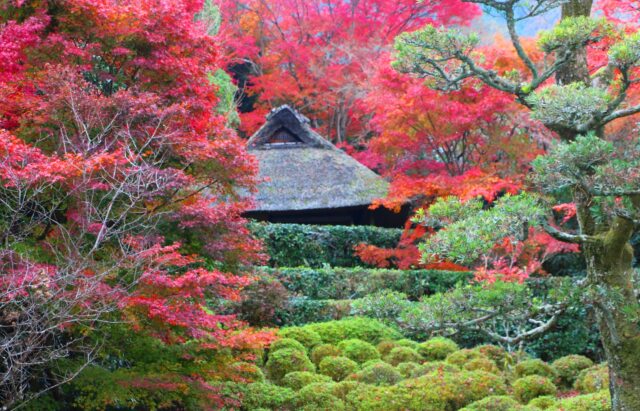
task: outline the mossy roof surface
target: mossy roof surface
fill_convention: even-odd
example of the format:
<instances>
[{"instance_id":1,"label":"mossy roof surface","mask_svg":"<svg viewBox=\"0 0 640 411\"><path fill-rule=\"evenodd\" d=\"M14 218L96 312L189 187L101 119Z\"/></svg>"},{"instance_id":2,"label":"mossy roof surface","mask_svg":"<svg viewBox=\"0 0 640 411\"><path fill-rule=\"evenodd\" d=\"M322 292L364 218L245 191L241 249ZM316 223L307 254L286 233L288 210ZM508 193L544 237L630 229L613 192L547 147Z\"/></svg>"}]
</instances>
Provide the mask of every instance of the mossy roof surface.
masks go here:
<instances>
[{"instance_id":1,"label":"mossy roof surface","mask_svg":"<svg viewBox=\"0 0 640 411\"><path fill-rule=\"evenodd\" d=\"M255 156L259 163L259 177L264 180L259 186L255 198L257 211L277 211L322 209L370 205L372 201L387 196L388 184L384 179L326 140L310 128L306 119L286 105L273 111L267 118L267 122L248 142L249 153ZM268 144L269 137L272 132L283 127L300 139L303 143L282 147Z\"/></svg>"}]
</instances>

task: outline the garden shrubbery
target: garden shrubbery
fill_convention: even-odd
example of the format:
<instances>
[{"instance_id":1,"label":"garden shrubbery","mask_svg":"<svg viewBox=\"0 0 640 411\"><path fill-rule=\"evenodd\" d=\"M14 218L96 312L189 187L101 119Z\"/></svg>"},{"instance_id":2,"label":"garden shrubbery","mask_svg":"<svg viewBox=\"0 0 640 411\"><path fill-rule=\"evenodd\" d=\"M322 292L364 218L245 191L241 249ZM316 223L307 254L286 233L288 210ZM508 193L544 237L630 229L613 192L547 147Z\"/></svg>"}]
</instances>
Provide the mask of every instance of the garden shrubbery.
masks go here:
<instances>
[{"instance_id":1,"label":"garden shrubbery","mask_svg":"<svg viewBox=\"0 0 640 411\"><path fill-rule=\"evenodd\" d=\"M415 270L403 270L359 267L332 267L282 266L278 268L259 267L258 272L277 279L289 292L316 300L335 299L348 299L361 298L379 291L390 290L403 293L409 298L415 300L423 296L446 291L453 287L457 282L469 280L472 276L472 272L432 270L423 269Z\"/></svg>"},{"instance_id":2,"label":"garden shrubbery","mask_svg":"<svg viewBox=\"0 0 640 411\"><path fill-rule=\"evenodd\" d=\"M370 226L329 226L289 224L253 223L248 226L253 234L263 241L266 253L270 256L270 265L278 267L293 267L297 266L322 267L326 265L348 267L359 265L364 265L362 261L354 255L354 247L362 242L384 248L393 248L398 244L402 231L401 229L393 229Z\"/></svg>"},{"instance_id":3,"label":"garden shrubbery","mask_svg":"<svg viewBox=\"0 0 640 411\"><path fill-rule=\"evenodd\" d=\"M593 365L591 361L579 356L568 356L550 364L522 353L509 353L500 347L485 345L470 349L461 349L452 341L442 337L435 337L426 341L411 341L376 320L358 317L282 329L269 350L264 368L267 380L241 385L242 410L263 409L285 411L301 410L388 411L534 411L538 410L571 411L610 411L608 394L602 390L606 385L606 365Z\"/></svg>"},{"instance_id":4,"label":"garden shrubbery","mask_svg":"<svg viewBox=\"0 0 640 411\"><path fill-rule=\"evenodd\" d=\"M357 363L349 358L340 356L334 357L326 357L319 363L319 372L327 376L331 377L334 381L338 382L343 380L350 375L358 370L359 367Z\"/></svg>"}]
</instances>

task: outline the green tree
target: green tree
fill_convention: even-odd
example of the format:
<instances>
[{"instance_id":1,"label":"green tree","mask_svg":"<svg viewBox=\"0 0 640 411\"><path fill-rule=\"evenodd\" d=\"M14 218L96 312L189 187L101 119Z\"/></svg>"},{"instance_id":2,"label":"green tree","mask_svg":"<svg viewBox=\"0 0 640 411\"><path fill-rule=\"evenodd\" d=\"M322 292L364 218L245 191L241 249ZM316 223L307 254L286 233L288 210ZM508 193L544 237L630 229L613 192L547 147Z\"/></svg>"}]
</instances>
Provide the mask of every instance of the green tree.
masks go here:
<instances>
[{"instance_id":1,"label":"green tree","mask_svg":"<svg viewBox=\"0 0 640 411\"><path fill-rule=\"evenodd\" d=\"M560 136L560 141L549 153L535 162L536 181L548 195L540 204L550 205L551 199L569 198L575 204L579 228L564 232L536 213L520 213L496 222L492 228L517 241L523 224L540 224L559 240L580 244L588 265L584 289L596 311L602 340L610 368L613 411L640 410L640 329L638 325L640 309L634 287L633 252L629 241L635 230L640 209L640 182L638 174L638 146L608 142L604 127L614 120L640 113L640 106L628 103L628 92L640 79L635 75L640 62L640 34L620 31L604 20L589 18L592 0L464 0L471 3L479 3L504 18L515 49L527 72L503 73L486 66L478 46L479 36L451 29L428 26L415 32L403 34L396 39L397 60L394 64L397 69L427 78L428 85L443 90L456 90L468 79L475 78L490 86L513 95L518 102L531 110L533 116ZM488 230L480 225L465 227L463 215L452 226L457 235L445 228L424 246L426 256L435 252L446 257L482 251L482 233ZM516 23L562 7L562 20L552 29L539 35L538 45L547 56L543 65L536 63L527 53L516 31ZM608 65L591 76L587 62L588 47L598 42L607 36L613 42L608 48ZM470 238L475 234L481 235L477 241L460 241L461 236ZM509 207L503 207L506 215L510 214ZM555 77L555 84L548 84Z\"/></svg>"}]
</instances>

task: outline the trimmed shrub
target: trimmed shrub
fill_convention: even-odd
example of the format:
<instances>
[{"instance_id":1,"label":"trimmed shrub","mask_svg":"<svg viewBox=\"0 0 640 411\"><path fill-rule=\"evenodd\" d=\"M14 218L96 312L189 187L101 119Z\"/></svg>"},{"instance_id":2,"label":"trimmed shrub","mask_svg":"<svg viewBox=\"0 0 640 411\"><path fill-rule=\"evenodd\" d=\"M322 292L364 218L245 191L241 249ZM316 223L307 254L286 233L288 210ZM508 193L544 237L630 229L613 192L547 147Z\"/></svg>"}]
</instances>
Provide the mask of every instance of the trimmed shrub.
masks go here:
<instances>
[{"instance_id":1,"label":"trimmed shrub","mask_svg":"<svg viewBox=\"0 0 640 411\"><path fill-rule=\"evenodd\" d=\"M551 364L557 375L559 383L565 387L569 388L572 387L580 372L585 369L592 367L594 364L589 358L579 355L569 355L564 357L563 357L556 360Z\"/></svg>"},{"instance_id":2,"label":"trimmed shrub","mask_svg":"<svg viewBox=\"0 0 640 411\"><path fill-rule=\"evenodd\" d=\"M528 359L530 360L525 360L516 364L515 371L517 377L519 378L532 375L537 375L547 377L551 379L555 379L556 375L555 371L551 366L539 359Z\"/></svg>"},{"instance_id":3,"label":"trimmed shrub","mask_svg":"<svg viewBox=\"0 0 640 411\"><path fill-rule=\"evenodd\" d=\"M323 343L337 344L341 341L348 339L359 339L370 343L375 344L383 340L393 340L401 338L401 334L397 331L379 321L372 319L360 317L350 317L341 320L310 324L304 326L299 328L313 331L322 337Z\"/></svg>"},{"instance_id":4,"label":"trimmed shrub","mask_svg":"<svg viewBox=\"0 0 640 411\"><path fill-rule=\"evenodd\" d=\"M355 374L352 378L363 383L375 385L393 385L402 380L402 375L391 365L383 362L367 367Z\"/></svg>"},{"instance_id":5,"label":"trimmed shrub","mask_svg":"<svg viewBox=\"0 0 640 411\"><path fill-rule=\"evenodd\" d=\"M459 411L519 411L523 409L523 406L514 399L508 396L501 395L499 396L490 396L474 402Z\"/></svg>"},{"instance_id":6,"label":"trimmed shrub","mask_svg":"<svg viewBox=\"0 0 640 411\"><path fill-rule=\"evenodd\" d=\"M612 411L609 390L604 390L597 393L582 395L577 396L560 400L554 405L547 409L549 411Z\"/></svg>"},{"instance_id":7,"label":"trimmed shrub","mask_svg":"<svg viewBox=\"0 0 640 411\"><path fill-rule=\"evenodd\" d=\"M459 349L458 345L453 341L444 337L435 337L419 344L418 349L419 354L423 356L426 361L437 361L446 359L447 356Z\"/></svg>"},{"instance_id":8,"label":"trimmed shrub","mask_svg":"<svg viewBox=\"0 0 640 411\"><path fill-rule=\"evenodd\" d=\"M264 382L265 377L261 369L255 364L247 362L237 362L233 364L232 363L231 367L237 375L247 382Z\"/></svg>"},{"instance_id":9,"label":"trimmed shrub","mask_svg":"<svg viewBox=\"0 0 640 411\"><path fill-rule=\"evenodd\" d=\"M331 388L331 391L333 395L342 400L345 401L349 393L365 385L357 381L350 380L346 380L333 384Z\"/></svg>"},{"instance_id":10,"label":"trimmed shrub","mask_svg":"<svg viewBox=\"0 0 640 411\"><path fill-rule=\"evenodd\" d=\"M317 367L321 361L326 357L333 357L342 356L342 351L337 347L331 344L321 344L316 346L312 349L310 354L310 358Z\"/></svg>"},{"instance_id":11,"label":"trimmed shrub","mask_svg":"<svg viewBox=\"0 0 640 411\"><path fill-rule=\"evenodd\" d=\"M252 410L263 408L268 409L287 409L293 406L294 400L296 393L292 389L268 383L255 383L246 385L242 399L242 404L245 409Z\"/></svg>"},{"instance_id":12,"label":"trimmed shrub","mask_svg":"<svg viewBox=\"0 0 640 411\"><path fill-rule=\"evenodd\" d=\"M381 359L374 359L372 360L366 361L365 363L361 364L361 369L363 369L367 367L372 365L382 363L386 363Z\"/></svg>"},{"instance_id":13,"label":"trimmed shrub","mask_svg":"<svg viewBox=\"0 0 640 411\"><path fill-rule=\"evenodd\" d=\"M479 370L488 372L499 375L500 371L495 362L487 358L481 357L472 360L464 364L464 369L470 371Z\"/></svg>"},{"instance_id":14,"label":"trimmed shrub","mask_svg":"<svg viewBox=\"0 0 640 411\"><path fill-rule=\"evenodd\" d=\"M457 366L447 363L443 361L436 361L432 362L425 363L421 365L413 371L411 377L414 378L429 374L435 371L439 373L456 373L462 371Z\"/></svg>"},{"instance_id":15,"label":"trimmed shrub","mask_svg":"<svg viewBox=\"0 0 640 411\"><path fill-rule=\"evenodd\" d=\"M275 341L271 344L269 348L269 352L272 353L282 349L296 349L306 353L307 350L306 347L296 340L291 338L282 338Z\"/></svg>"},{"instance_id":16,"label":"trimmed shrub","mask_svg":"<svg viewBox=\"0 0 640 411\"><path fill-rule=\"evenodd\" d=\"M594 393L604 389L607 389L609 385L609 370L606 363L597 365L581 371L578 376L574 384L575 389L583 393Z\"/></svg>"},{"instance_id":17,"label":"trimmed shrub","mask_svg":"<svg viewBox=\"0 0 640 411\"><path fill-rule=\"evenodd\" d=\"M368 295L359 299L353 300L351 307L351 312L355 315L378 319L382 321L391 323L400 317L401 313L411 306L412 302L408 300L406 294L391 290L382 290ZM402 340L406 342L411 340Z\"/></svg>"},{"instance_id":18,"label":"trimmed shrub","mask_svg":"<svg viewBox=\"0 0 640 411\"><path fill-rule=\"evenodd\" d=\"M394 366L404 362L411 362L420 363L422 362L422 358L418 352L413 349L406 347L396 347L389 352L389 354L384 357L384 360Z\"/></svg>"},{"instance_id":19,"label":"trimmed shrub","mask_svg":"<svg viewBox=\"0 0 640 411\"><path fill-rule=\"evenodd\" d=\"M312 411L325 411L329 410L334 411L343 411L345 408L344 402L332 394L332 389L335 383L314 383L306 386L299 391L296 397L295 401L297 405L297 410Z\"/></svg>"},{"instance_id":20,"label":"trimmed shrub","mask_svg":"<svg viewBox=\"0 0 640 411\"><path fill-rule=\"evenodd\" d=\"M555 395L557 391L556 387L550 379L546 377L535 375L530 375L516 380L513 384L513 390L515 398L522 403L526 404L534 398L549 395Z\"/></svg>"},{"instance_id":21,"label":"trimmed shrub","mask_svg":"<svg viewBox=\"0 0 640 411\"><path fill-rule=\"evenodd\" d=\"M323 322L342 319L351 315L351 300L314 300L307 297L292 296L289 300L285 308L276 312L277 321L281 324L285 324L289 326L301 326L312 323Z\"/></svg>"},{"instance_id":22,"label":"trimmed shrub","mask_svg":"<svg viewBox=\"0 0 640 411\"><path fill-rule=\"evenodd\" d=\"M313 372L315 368L313 364L304 352L295 349L287 348L271 353L266 364L266 368L267 374L270 380L277 384L281 383L284 376L289 373L295 371L308 371Z\"/></svg>"},{"instance_id":23,"label":"trimmed shrub","mask_svg":"<svg viewBox=\"0 0 640 411\"><path fill-rule=\"evenodd\" d=\"M293 267L298 266L321 267L325 265L350 267L364 264L354 254L354 247L362 242L385 248L392 248L396 246L402 233L402 229L390 229L371 226L340 226L289 224L252 223L248 225L253 234L264 242L265 253L270 256L270 265L283 267L284 266Z\"/></svg>"},{"instance_id":24,"label":"trimmed shrub","mask_svg":"<svg viewBox=\"0 0 640 411\"><path fill-rule=\"evenodd\" d=\"M553 396L542 396L532 399L528 404L529 406L537 408L543 410L550 408L556 404L558 400Z\"/></svg>"},{"instance_id":25,"label":"trimmed shrub","mask_svg":"<svg viewBox=\"0 0 640 411\"><path fill-rule=\"evenodd\" d=\"M450 354L446 358L446 362L457 366L461 368L467 363L472 360L480 358L486 358L478 352L471 349L463 349Z\"/></svg>"},{"instance_id":26,"label":"trimmed shrub","mask_svg":"<svg viewBox=\"0 0 640 411\"><path fill-rule=\"evenodd\" d=\"M500 370L504 370L507 366L513 362L513 358L509 354L504 348L493 345L488 344L475 347L474 350L478 352L482 355L493 361L497 366Z\"/></svg>"},{"instance_id":27,"label":"trimmed shrub","mask_svg":"<svg viewBox=\"0 0 640 411\"><path fill-rule=\"evenodd\" d=\"M326 357L319 363L319 371L320 373L330 377L335 381L341 381L358 370L358 364L354 361L346 357Z\"/></svg>"},{"instance_id":28,"label":"trimmed shrub","mask_svg":"<svg viewBox=\"0 0 640 411\"><path fill-rule=\"evenodd\" d=\"M379 342L376 348L381 355L382 356L384 356L388 354L393 348L397 347L397 345L395 341L387 340L386 340Z\"/></svg>"},{"instance_id":29,"label":"trimmed shrub","mask_svg":"<svg viewBox=\"0 0 640 411\"><path fill-rule=\"evenodd\" d=\"M402 347L407 347L416 350L418 349L419 343L416 342L412 340L408 339L404 338L406 339L402 339L395 341L395 345Z\"/></svg>"},{"instance_id":30,"label":"trimmed shrub","mask_svg":"<svg viewBox=\"0 0 640 411\"><path fill-rule=\"evenodd\" d=\"M422 365L412 362L404 362L399 364L396 368L401 375L405 378L410 378L415 371L419 369Z\"/></svg>"},{"instance_id":31,"label":"trimmed shrub","mask_svg":"<svg viewBox=\"0 0 640 411\"><path fill-rule=\"evenodd\" d=\"M322 339L318 333L311 329L304 327L286 327L288 328L283 328L278 331L278 336L282 338L290 338L296 340L302 344L307 349L311 349L317 345L322 344Z\"/></svg>"},{"instance_id":32,"label":"trimmed shrub","mask_svg":"<svg viewBox=\"0 0 640 411\"><path fill-rule=\"evenodd\" d=\"M410 408L411 404L411 393L409 389L397 386L374 386L365 384L361 384L349 393L346 398L346 402L349 408L358 411L404 411L408 410L417 411L444 411L444 408L436 408L431 404L427 404L422 408ZM440 400L440 404L445 403Z\"/></svg>"},{"instance_id":33,"label":"trimmed shrub","mask_svg":"<svg viewBox=\"0 0 640 411\"><path fill-rule=\"evenodd\" d=\"M313 383L328 383L333 382L331 378L327 376L306 371L295 371L285 375L282 381L282 385L297 391L306 386Z\"/></svg>"},{"instance_id":34,"label":"trimmed shrub","mask_svg":"<svg viewBox=\"0 0 640 411\"><path fill-rule=\"evenodd\" d=\"M343 353L343 355L361 364L369 360L378 359L380 358L380 354L373 345L365 341L358 339L350 339L339 342L338 347Z\"/></svg>"},{"instance_id":35,"label":"trimmed shrub","mask_svg":"<svg viewBox=\"0 0 640 411\"><path fill-rule=\"evenodd\" d=\"M507 392L504 380L497 375L481 371L461 371L457 373L431 373L418 378L406 380L399 383L398 386L408 389L411 400L410 405L407 409L416 410L455 410L492 395L505 395Z\"/></svg>"}]
</instances>

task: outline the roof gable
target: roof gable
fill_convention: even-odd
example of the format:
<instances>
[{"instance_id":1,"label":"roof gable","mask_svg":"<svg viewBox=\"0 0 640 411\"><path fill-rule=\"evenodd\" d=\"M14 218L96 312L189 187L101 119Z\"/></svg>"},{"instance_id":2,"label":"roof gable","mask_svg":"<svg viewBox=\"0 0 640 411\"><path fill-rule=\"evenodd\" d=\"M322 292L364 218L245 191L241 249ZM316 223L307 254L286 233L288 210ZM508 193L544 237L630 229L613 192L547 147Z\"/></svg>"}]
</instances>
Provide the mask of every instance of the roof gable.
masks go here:
<instances>
[{"instance_id":1,"label":"roof gable","mask_svg":"<svg viewBox=\"0 0 640 411\"><path fill-rule=\"evenodd\" d=\"M309 120L288 106L283 106L270 112L265 124L247 141L248 151L259 161L259 177L260 183L255 198L255 207L253 211L281 211L304 210L367 206L375 200L386 196L388 189L388 183L378 175L354 159L312 130L309 124Z\"/></svg>"},{"instance_id":2,"label":"roof gable","mask_svg":"<svg viewBox=\"0 0 640 411\"><path fill-rule=\"evenodd\" d=\"M335 147L311 129L307 118L287 105L284 105L276 109L272 110L266 119L266 123L249 139L247 146L249 150L290 148L299 148L314 147L334 150Z\"/></svg>"}]
</instances>

